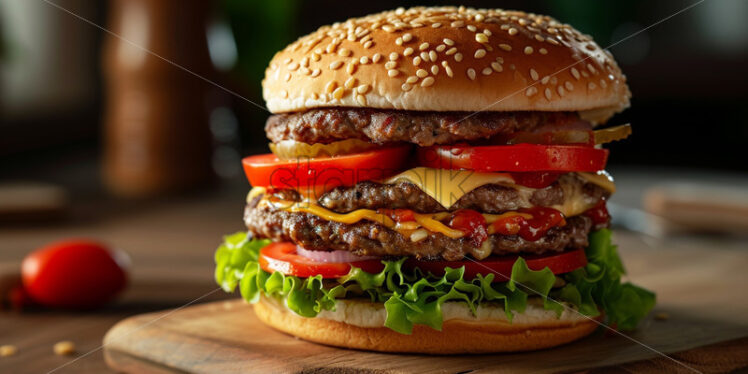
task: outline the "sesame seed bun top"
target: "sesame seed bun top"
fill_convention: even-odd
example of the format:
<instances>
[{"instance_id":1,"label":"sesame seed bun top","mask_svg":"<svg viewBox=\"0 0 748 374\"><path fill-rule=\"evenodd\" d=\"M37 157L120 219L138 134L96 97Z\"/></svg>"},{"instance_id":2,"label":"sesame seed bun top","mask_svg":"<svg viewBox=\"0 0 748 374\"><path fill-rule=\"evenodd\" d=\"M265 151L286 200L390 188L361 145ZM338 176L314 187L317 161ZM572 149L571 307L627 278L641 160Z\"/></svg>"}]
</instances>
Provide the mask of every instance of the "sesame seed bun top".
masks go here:
<instances>
[{"instance_id":1,"label":"sesame seed bun top","mask_svg":"<svg viewBox=\"0 0 748 374\"><path fill-rule=\"evenodd\" d=\"M594 123L604 122L615 113L629 106L630 94L624 76L610 53L602 49L588 36L550 17L516 11L448 7L436 8L417 7L384 12L325 26L297 40L275 55L266 71L262 92L269 108L273 113L301 111L321 107L364 107L386 109L437 111L575 111Z\"/></svg>"}]
</instances>

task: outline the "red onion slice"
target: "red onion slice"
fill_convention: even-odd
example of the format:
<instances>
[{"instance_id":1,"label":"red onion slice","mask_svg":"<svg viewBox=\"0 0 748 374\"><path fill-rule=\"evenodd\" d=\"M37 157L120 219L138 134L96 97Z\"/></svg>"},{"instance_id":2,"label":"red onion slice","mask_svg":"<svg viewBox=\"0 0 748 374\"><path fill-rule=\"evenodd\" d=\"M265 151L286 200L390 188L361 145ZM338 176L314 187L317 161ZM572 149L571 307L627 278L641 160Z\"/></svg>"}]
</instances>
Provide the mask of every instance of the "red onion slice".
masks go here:
<instances>
[{"instance_id":1,"label":"red onion slice","mask_svg":"<svg viewBox=\"0 0 748 374\"><path fill-rule=\"evenodd\" d=\"M332 251L323 251L307 250L300 246L297 246L297 254L300 256L311 259L318 262L327 263L344 263L377 259L375 256L359 256L347 251L340 250Z\"/></svg>"}]
</instances>

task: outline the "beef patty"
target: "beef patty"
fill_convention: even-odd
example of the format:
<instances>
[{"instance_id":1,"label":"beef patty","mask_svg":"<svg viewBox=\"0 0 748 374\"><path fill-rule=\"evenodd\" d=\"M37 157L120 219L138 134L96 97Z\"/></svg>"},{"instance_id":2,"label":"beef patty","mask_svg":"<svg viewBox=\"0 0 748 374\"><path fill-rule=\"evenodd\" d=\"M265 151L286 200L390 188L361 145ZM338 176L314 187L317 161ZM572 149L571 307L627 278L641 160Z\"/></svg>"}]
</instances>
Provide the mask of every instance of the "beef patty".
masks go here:
<instances>
[{"instance_id":1,"label":"beef patty","mask_svg":"<svg viewBox=\"0 0 748 374\"><path fill-rule=\"evenodd\" d=\"M468 192L450 206L446 208L414 184L405 181L393 184L383 184L371 181L361 182L353 186L336 187L320 196L318 204L337 213L345 213L360 209L408 209L423 213L432 213L462 209L471 209L486 213L497 213L535 206L546 206L561 205L569 197L565 196L564 190L575 190L582 194L584 201L591 205L609 196L609 192L594 184L589 183L572 173L561 175L560 179L547 187L538 189L527 189L525 193L515 188L497 184L487 184ZM301 201L300 195L295 190L277 190L272 195L280 200L291 201Z\"/></svg>"},{"instance_id":2,"label":"beef patty","mask_svg":"<svg viewBox=\"0 0 748 374\"><path fill-rule=\"evenodd\" d=\"M249 230L256 236L281 241L290 241L312 250L344 250L360 255L389 256L413 256L420 259L443 259L451 261L459 260L468 255L481 259L491 253L499 255L522 253L534 253L559 252L569 248L585 248L588 244L588 235L592 227L592 220L585 216L568 217L566 226L552 228L542 237L535 241L528 241L516 235L490 235L487 240L488 249L476 247L468 238L452 239L440 233L431 232L425 239L415 242L396 231L374 222L363 220L353 224L348 224L327 220L311 214L298 212L294 213L277 209L268 204L259 204L261 195L249 203L245 211L245 222Z\"/></svg>"},{"instance_id":3,"label":"beef patty","mask_svg":"<svg viewBox=\"0 0 748 374\"><path fill-rule=\"evenodd\" d=\"M501 134L507 134L519 131L532 131L546 125L556 128L579 121L578 114L569 112L442 112L391 110L364 108L322 108L298 112L272 115L267 121L265 128L268 138L275 143L284 140L293 140L308 143L326 143L353 138L370 141L379 144L395 142L408 142L423 146L430 146L436 144L449 144L463 141L485 139Z\"/></svg>"}]
</instances>

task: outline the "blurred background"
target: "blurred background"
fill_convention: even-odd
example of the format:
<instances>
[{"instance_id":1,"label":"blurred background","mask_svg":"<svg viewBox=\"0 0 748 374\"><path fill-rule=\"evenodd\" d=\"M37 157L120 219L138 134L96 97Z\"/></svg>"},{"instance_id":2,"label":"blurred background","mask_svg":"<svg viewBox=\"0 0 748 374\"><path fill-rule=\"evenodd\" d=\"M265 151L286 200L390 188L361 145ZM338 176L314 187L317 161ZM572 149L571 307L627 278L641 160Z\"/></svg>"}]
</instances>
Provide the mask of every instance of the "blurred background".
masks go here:
<instances>
[{"instance_id":1,"label":"blurred background","mask_svg":"<svg viewBox=\"0 0 748 374\"><path fill-rule=\"evenodd\" d=\"M63 339L64 331L78 331L82 351L96 347L107 328L126 315L179 306L213 290L211 255L223 234L242 230L243 202L249 187L239 166L242 156L268 152L263 126L268 116L260 93L264 69L275 52L322 25L401 6L450 4L442 1L216 0L210 1L140 0L0 0L0 292L6 275L17 273L22 257L45 243L72 237L90 237L126 251L132 256L131 286L116 305L98 314L44 314L41 319L0 315L0 331L23 348ZM612 119L610 125L632 123L634 136L612 145L608 170L617 178L618 192L610 203L615 226L642 236L618 236L622 248L674 248L673 242L661 242L663 226L733 234L696 241L688 236L681 245L745 249L745 235L748 231L748 74L748 0L709 0L650 28L644 29L696 2L691 0L470 1L465 6L516 9L548 14L591 35L603 47L609 46L626 75L633 94L632 107ZM19 362L39 372L57 366L44 352ZM95 361L82 361L93 373L106 370L99 352ZM626 258L635 270L646 259ZM199 301L230 297L217 292ZM65 321L68 330L48 328Z\"/></svg>"}]
</instances>

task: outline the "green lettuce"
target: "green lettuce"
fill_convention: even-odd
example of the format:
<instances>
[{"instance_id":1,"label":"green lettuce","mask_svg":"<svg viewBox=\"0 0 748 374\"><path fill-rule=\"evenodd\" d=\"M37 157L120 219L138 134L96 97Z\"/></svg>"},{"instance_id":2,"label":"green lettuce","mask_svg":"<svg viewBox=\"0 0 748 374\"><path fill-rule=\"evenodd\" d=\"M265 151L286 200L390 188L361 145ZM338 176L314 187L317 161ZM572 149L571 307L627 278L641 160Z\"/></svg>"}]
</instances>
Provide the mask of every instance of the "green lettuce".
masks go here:
<instances>
[{"instance_id":1,"label":"green lettuce","mask_svg":"<svg viewBox=\"0 0 748 374\"><path fill-rule=\"evenodd\" d=\"M419 323L441 331L443 321L442 308L445 302L462 302L475 314L476 308L482 303L501 305L510 321L515 313L521 313L526 309L528 296L541 297L545 309L554 311L559 316L569 305L586 316L595 317L604 312L608 323L624 330L633 329L649 312L655 304L655 294L629 283L621 283L621 277L625 272L615 247L611 242L611 231L604 229L590 234L590 246L585 250L589 262L585 267L559 276L564 282L564 286L554 288L557 278L548 268L538 271L529 269L524 259L520 258L514 263L509 282L494 282L494 274L479 275L472 279L464 279L464 267L454 269L447 267L443 276L403 269L404 258L394 261L383 261L384 269L375 275L353 267L347 275L335 280L323 280L321 276L301 278L276 272L271 274L261 269L257 260L260 249L268 244L268 240L251 238L248 234L241 232L226 236L215 254L216 269L215 276L217 282L226 292L233 292L238 287L243 298L251 303L257 302L261 294L282 300L289 309L304 317L313 317L323 310L335 310L336 299L357 297L383 303L387 314L385 325L395 331L405 334L411 333L414 325Z\"/></svg>"}]
</instances>

